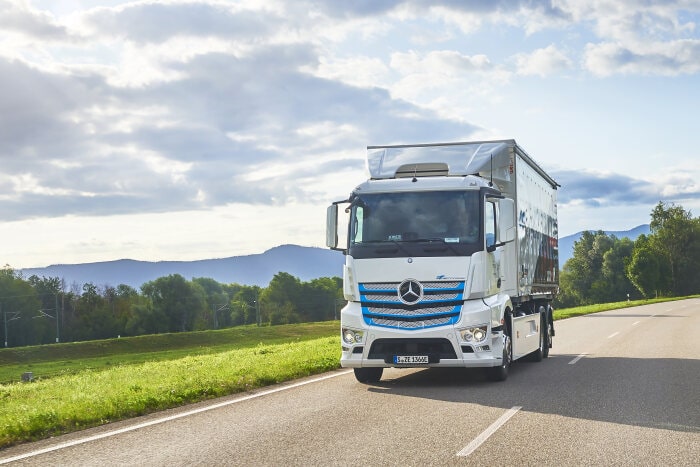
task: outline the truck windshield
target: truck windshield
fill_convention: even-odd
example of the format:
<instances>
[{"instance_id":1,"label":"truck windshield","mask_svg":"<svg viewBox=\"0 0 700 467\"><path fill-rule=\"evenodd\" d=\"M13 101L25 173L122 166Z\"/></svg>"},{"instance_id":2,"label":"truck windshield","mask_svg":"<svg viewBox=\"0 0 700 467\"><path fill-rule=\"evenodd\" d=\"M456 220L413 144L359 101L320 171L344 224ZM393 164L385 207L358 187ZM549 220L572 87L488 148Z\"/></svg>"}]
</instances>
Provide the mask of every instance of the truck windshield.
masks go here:
<instances>
[{"instance_id":1,"label":"truck windshield","mask_svg":"<svg viewBox=\"0 0 700 467\"><path fill-rule=\"evenodd\" d=\"M430 192L385 193L360 195L352 203L350 234L350 253L355 257L392 256L421 256L470 255L481 243L479 199L479 193L475 191L436 191Z\"/></svg>"}]
</instances>

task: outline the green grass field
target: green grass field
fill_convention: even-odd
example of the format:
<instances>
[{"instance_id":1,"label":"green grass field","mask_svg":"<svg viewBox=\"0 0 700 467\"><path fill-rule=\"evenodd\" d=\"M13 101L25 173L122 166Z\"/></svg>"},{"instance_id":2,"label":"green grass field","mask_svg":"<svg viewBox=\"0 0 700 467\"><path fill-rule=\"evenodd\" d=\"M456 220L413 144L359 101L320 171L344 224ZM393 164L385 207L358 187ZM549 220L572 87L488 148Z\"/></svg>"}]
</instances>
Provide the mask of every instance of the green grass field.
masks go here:
<instances>
[{"instance_id":1,"label":"green grass field","mask_svg":"<svg viewBox=\"0 0 700 467\"><path fill-rule=\"evenodd\" d=\"M0 349L0 385L19 381L22 373L31 371L36 379L70 374L86 370L95 370L108 369L113 366L143 363L150 361L172 360L189 356L195 356L212 354L255 346L262 342L268 344L287 343L337 335L339 331L339 322L324 322L272 327L241 326L222 330L141 336L127 338L4 349Z\"/></svg>"},{"instance_id":2,"label":"green grass field","mask_svg":"<svg viewBox=\"0 0 700 467\"><path fill-rule=\"evenodd\" d=\"M339 368L339 322L327 322L265 327L246 326L216 331L159 335L20 348L0 349L0 391L0 448L21 442L43 438L207 399L237 393ZM650 300L589 306L555 311L555 319L651 303L665 300ZM16 382L26 371L31 371L36 379L30 383Z\"/></svg>"}]
</instances>

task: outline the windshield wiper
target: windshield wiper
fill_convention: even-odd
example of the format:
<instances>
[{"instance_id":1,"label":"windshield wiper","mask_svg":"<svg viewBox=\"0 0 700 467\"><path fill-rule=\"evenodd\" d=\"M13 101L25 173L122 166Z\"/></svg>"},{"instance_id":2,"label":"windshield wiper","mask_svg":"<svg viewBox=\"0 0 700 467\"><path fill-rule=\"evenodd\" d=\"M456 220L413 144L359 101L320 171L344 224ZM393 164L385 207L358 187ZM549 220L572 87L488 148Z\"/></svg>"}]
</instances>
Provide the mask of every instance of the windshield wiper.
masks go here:
<instances>
[{"instance_id":1,"label":"windshield wiper","mask_svg":"<svg viewBox=\"0 0 700 467\"><path fill-rule=\"evenodd\" d=\"M393 251L401 251L408 256L412 256L401 244L399 241L393 240L367 240L359 243L364 244L371 244L390 243L398 247ZM384 253L389 252L385 249L377 248L374 252L380 253Z\"/></svg>"},{"instance_id":2,"label":"windshield wiper","mask_svg":"<svg viewBox=\"0 0 700 467\"><path fill-rule=\"evenodd\" d=\"M432 237L430 238L422 238L407 240L407 242L416 243L421 242L432 243L434 242L441 243L446 247L442 251L449 248L456 255L460 254L452 245L443 238L439 237ZM423 248L427 251L427 248Z\"/></svg>"}]
</instances>

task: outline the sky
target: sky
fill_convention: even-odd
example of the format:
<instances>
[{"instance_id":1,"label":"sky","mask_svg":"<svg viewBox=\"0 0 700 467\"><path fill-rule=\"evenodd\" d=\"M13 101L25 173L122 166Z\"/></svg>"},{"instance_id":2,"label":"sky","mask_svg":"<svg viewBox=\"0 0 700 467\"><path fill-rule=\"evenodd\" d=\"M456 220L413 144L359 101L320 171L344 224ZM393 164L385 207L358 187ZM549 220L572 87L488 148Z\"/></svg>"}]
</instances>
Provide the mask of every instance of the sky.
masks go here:
<instances>
[{"instance_id":1,"label":"sky","mask_svg":"<svg viewBox=\"0 0 700 467\"><path fill-rule=\"evenodd\" d=\"M514 138L558 183L559 237L585 230L626 230L649 221L652 208L660 201L679 205L700 215L700 0L492 0L220 1L0 0L0 263L16 269L129 258L148 261L209 259L259 253L281 244L324 246L326 205L345 198L366 177L365 146Z\"/></svg>"}]
</instances>

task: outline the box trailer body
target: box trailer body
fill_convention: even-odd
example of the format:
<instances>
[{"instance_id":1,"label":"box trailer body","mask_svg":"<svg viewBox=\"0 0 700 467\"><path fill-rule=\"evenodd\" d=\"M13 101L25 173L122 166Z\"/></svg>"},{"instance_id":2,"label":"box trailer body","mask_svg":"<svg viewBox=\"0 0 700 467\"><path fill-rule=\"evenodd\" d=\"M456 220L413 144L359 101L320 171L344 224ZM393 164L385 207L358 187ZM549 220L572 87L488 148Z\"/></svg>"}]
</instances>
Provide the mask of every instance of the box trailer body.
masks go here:
<instances>
[{"instance_id":1,"label":"box trailer body","mask_svg":"<svg viewBox=\"0 0 700 467\"><path fill-rule=\"evenodd\" d=\"M556 196L558 185L514 140L367 147L367 162L370 178L355 188L348 199L331 204L327 214L327 246L345 251L346 259L343 272L344 294L348 303L341 312L341 366L354 368L358 381L367 382L379 380L384 367L484 367L495 380L505 379L511 362L527 355L537 359L547 357L554 333L551 302L558 289L558 234ZM349 215L346 244L338 248L338 209L343 204Z\"/></svg>"}]
</instances>

